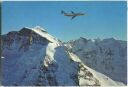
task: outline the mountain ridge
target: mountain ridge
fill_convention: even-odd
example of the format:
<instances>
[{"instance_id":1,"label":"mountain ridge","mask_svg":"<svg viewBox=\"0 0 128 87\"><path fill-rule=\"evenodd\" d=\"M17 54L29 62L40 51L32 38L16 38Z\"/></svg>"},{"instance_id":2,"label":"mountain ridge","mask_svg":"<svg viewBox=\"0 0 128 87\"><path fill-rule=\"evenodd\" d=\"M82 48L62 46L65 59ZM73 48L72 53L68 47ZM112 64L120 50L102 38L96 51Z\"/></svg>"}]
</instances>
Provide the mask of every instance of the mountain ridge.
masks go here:
<instances>
[{"instance_id":1,"label":"mountain ridge","mask_svg":"<svg viewBox=\"0 0 128 87\"><path fill-rule=\"evenodd\" d=\"M45 86L54 86L52 85L59 86L63 86L61 85L70 86L76 85L85 86L93 86L114 85L125 85L119 79L119 82L113 80L106 75L99 72L86 64L81 57L78 52L76 53L72 52L71 50L77 49L80 51L78 48L70 47L71 43L64 43L59 40L51 35L44 29L38 26L39 27L31 28L25 27L18 31L9 32L9 33L2 36L2 65L4 66L2 69L3 77L2 81L3 85L9 86L10 85L14 86L18 85ZM91 50L91 48L95 47L92 41L84 38L79 39L82 40L82 45L81 44L77 44L77 45L86 47L87 43L91 44L92 47L87 49ZM76 43L81 43L81 41L76 41ZM123 41L123 43L125 49L125 45ZM126 55L122 53L121 55ZM75 42L70 42L73 43Z\"/></svg>"}]
</instances>

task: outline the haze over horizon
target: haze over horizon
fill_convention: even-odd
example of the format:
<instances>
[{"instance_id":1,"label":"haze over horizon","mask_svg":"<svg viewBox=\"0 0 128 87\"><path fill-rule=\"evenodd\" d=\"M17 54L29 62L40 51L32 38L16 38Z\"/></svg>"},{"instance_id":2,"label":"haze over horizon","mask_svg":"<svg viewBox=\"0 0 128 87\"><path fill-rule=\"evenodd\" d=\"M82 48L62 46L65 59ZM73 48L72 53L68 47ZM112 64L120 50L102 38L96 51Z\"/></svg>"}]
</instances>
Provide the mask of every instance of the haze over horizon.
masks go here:
<instances>
[{"instance_id":1,"label":"haze over horizon","mask_svg":"<svg viewBox=\"0 0 128 87\"><path fill-rule=\"evenodd\" d=\"M64 1L60 2L59 1L49 2L48 1L42 2L33 1L35 2L29 2L25 1L27 2L3 2L2 5L2 34L8 33L10 31L19 31L21 28L26 27L31 27L40 26L44 28L50 34L54 36L63 41L78 39L79 37L83 37L91 39L98 38L98 37L102 39L106 38L110 38L113 37L120 40L127 40L127 13L126 15L127 9L127 2L123 1L117 2L119 1L114 2L104 1L96 1L90 2L85 1L69 2ZM73 19L66 17L65 16L61 14L61 10L63 10L69 13L72 11L77 12L81 12L85 13L85 16L80 16Z\"/></svg>"}]
</instances>

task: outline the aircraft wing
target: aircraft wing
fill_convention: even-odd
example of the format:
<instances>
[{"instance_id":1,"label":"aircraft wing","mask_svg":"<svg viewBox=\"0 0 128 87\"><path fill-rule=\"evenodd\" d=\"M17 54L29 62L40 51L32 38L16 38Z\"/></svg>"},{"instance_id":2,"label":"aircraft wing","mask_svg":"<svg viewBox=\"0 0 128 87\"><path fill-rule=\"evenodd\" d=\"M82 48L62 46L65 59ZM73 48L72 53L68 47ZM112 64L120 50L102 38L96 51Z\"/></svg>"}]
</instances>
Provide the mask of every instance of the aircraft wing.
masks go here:
<instances>
[{"instance_id":1,"label":"aircraft wing","mask_svg":"<svg viewBox=\"0 0 128 87\"><path fill-rule=\"evenodd\" d=\"M76 16L74 16L70 19L74 19Z\"/></svg>"}]
</instances>

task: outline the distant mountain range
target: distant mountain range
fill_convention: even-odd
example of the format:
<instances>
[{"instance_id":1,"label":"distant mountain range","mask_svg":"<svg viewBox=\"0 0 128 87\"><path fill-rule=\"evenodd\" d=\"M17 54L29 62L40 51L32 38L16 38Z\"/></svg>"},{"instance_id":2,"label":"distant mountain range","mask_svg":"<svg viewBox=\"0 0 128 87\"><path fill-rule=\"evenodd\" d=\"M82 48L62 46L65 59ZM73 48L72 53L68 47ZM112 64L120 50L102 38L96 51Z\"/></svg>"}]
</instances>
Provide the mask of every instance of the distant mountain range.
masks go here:
<instances>
[{"instance_id":1,"label":"distant mountain range","mask_svg":"<svg viewBox=\"0 0 128 87\"><path fill-rule=\"evenodd\" d=\"M51 35L44 29L40 27L31 28L25 27L18 31L12 31L7 34L3 35L2 36L2 43L1 41L2 49L2 85L7 86L125 86L127 83L127 43L126 41L116 40L113 38L106 39L102 40L98 39L92 40L81 37L79 39L70 41L65 43L64 43Z\"/></svg>"}]
</instances>

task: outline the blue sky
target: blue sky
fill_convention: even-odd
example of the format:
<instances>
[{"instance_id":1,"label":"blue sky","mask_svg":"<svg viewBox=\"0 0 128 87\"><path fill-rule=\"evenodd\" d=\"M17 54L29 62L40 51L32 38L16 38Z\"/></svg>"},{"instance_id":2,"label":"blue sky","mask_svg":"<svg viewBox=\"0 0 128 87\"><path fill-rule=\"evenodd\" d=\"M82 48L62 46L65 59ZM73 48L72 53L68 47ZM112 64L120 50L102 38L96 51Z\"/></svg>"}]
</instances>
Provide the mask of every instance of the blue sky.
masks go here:
<instances>
[{"instance_id":1,"label":"blue sky","mask_svg":"<svg viewBox=\"0 0 128 87\"><path fill-rule=\"evenodd\" d=\"M38 2L14 2L10 1L12 2L3 2L2 5L2 33L4 34L10 31L17 31L21 29L23 27L31 27L40 26L44 28L48 31L48 33L54 36L63 41L66 41L74 39L78 39L79 37L83 37L91 39L97 38L97 37L101 38L101 39L114 37L121 40L127 40L127 15L126 13L127 9L126 2L124 1L115 1L111 2L105 1L90 1L92 2L87 1L65 2L67 1L56 2L58 1L50 2L46 1ZM82 12L86 15L77 17L72 20L71 21L69 17L64 16L61 14L61 10L68 12L72 11L77 12Z\"/></svg>"}]
</instances>

